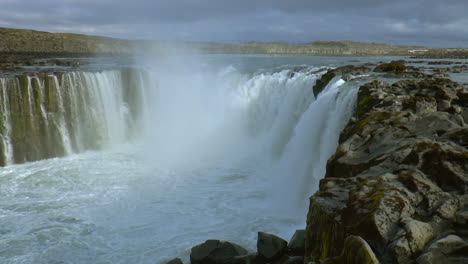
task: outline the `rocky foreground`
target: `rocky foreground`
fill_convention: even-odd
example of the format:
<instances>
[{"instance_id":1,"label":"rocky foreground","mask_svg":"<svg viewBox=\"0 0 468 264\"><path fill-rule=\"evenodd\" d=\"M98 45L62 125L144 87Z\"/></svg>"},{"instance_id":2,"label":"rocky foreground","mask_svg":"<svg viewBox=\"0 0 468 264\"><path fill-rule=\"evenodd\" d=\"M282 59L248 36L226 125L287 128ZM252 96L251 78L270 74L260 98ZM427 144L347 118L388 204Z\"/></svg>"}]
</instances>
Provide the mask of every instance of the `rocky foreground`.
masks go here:
<instances>
[{"instance_id":1,"label":"rocky foreground","mask_svg":"<svg viewBox=\"0 0 468 264\"><path fill-rule=\"evenodd\" d=\"M398 81L392 84L377 79L360 87L355 115L341 134L337 151L328 161L326 176L321 180L319 191L311 197L307 225L305 262L329 259L327 263L374 263L374 256L382 263L468 263L468 247L466 243L468 236L468 91L464 85L442 78L428 77Z\"/></svg>"},{"instance_id":2,"label":"rocky foreground","mask_svg":"<svg viewBox=\"0 0 468 264\"><path fill-rule=\"evenodd\" d=\"M320 182L319 190L311 197L306 230L298 230L289 243L276 236L259 232L256 253L249 252L238 245L226 241L210 240L191 249L190 261L194 264L204 264L325 263L329 264L414 263L422 264L437 263L468 263L468 86L441 77L440 71L433 70L433 74L422 73L419 68L405 66L402 61L378 65L372 69L368 66L346 66L330 70L314 85L314 93L318 94L330 80L339 75L347 79L372 71L383 73L369 77L369 81L360 87L355 113L341 134L337 151L328 161L326 175ZM384 81L386 77L401 79L392 83ZM181 264L181 259L173 259L169 264Z\"/></svg>"}]
</instances>

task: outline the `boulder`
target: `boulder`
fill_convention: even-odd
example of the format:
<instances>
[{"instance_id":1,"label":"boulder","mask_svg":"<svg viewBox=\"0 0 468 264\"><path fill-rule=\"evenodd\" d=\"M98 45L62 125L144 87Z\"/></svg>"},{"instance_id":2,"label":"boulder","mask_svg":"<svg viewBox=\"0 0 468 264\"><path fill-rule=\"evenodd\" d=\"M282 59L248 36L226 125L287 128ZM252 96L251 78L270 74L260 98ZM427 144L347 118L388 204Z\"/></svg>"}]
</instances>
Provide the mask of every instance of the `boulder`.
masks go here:
<instances>
[{"instance_id":1,"label":"boulder","mask_svg":"<svg viewBox=\"0 0 468 264\"><path fill-rule=\"evenodd\" d=\"M375 67L374 71L377 72L388 72L401 73L406 71L407 70L407 66L404 65L404 63L396 62L391 62L389 63L383 63Z\"/></svg>"},{"instance_id":2,"label":"boulder","mask_svg":"<svg viewBox=\"0 0 468 264\"><path fill-rule=\"evenodd\" d=\"M257 249L258 254L266 260L269 261L277 260L287 252L287 241L275 235L262 232L258 232Z\"/></svg>"},{"instance_id":3,"label":"boulder","mask_svg":"<svg viewBox=\"0 0 468 264\"><path fill-rule=\"evenodd\" d=\"M301 230L296 230L296 231L293 236L289 242L287 246L288 248L288 253L289 255L298 256L303 256L305 251L305 229L299 229Z\"/></svg>"},{"instance_id":4,"label":"boulder","mask_svg":"<svg viewBox=\"0 0 468 264\"><path fill-rule=\"evenodd\" d=\"M242 247L234 243L226 241L219 240L215 240L211 239L206 241L203 243L196 246L191 249L190 260L192 264L216 264L225 263L235 257L240 256L247 255L248 251Z\"/></svg>"},{"instance_id":5,"label":"boulder","mask_svg":"<svg viewBox=\"0 0 468 264\"><path fill-rule=\"evenodd\" d=\"M341 256L331 259L326 262L328 264L378 264L379 262L372 250L365 240L358 236L348 236L345 241L345 244Z\"/></svg>"},{"instance_id":6,"label":"boulder","mask_svg":"<svg viewBox=\"0 0 468 264\"><path fill-rule=\"evenodd\" d=\"M166 263L167 264L183 264L182 260L179 258L175 258L171 260Z\"/></svg>"}]
</instances>

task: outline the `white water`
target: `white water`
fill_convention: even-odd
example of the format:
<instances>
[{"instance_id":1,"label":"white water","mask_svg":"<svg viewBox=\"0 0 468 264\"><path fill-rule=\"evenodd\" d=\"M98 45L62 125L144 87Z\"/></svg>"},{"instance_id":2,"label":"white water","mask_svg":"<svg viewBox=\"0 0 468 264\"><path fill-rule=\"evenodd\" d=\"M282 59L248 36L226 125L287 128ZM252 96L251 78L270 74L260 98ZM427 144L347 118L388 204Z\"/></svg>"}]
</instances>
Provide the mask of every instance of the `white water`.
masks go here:
<instances>
[{"instance_id":1,"label":"white water","mask_svg":"<svg viewBox=\"0 0 468 264\"><path fill-rule=\"evenodd\" d=\"M7 92L5 88L7 84L6 83L6 79L0 79L1 101L1 106L0 104L2 116L2 130L5 132L0 135L2 140L3 150L3 154L6 164L11 164L13 161L13 150L11 140L11 127L9 111L9 101Z\"/></svg>"},{"instance_id":2,"label":"white water","mask_svg":"<svg viewBox=\"0 0 468 264\"><path fill-rule=\"evenodd\" d=\"M352 87L338 87L343 81L338 80L328 87L315 102L311 88L317 75L307 74L312 68L295 74L293 78L288 78L288 69L280 72L243 73L232 67L216 69L209 65L186 62L162 61L159 65L154 63L149 67L150 81L144 86L144 112L141 138L134 143L116 144L124 140L128 108L125 104L119 104L122 98L121 85L115 82L118 72L70 74L71 81L83 77L90 86L93 100L99 100L100 104L89 104L88 117L97 119L108 134L102 139L112 148L99 152L87 152L77 155L5 167L0 174L0 263L157 263L179 256L187 258L191 247L210 238L231 240L254 250L258 231L272 232L289 239L296 228L304 228L308 196L316 189L318 179L323 176L326 159L334 151L339 133L350 114L354 103L356 89Z\"/></svg>"}]
</instances>

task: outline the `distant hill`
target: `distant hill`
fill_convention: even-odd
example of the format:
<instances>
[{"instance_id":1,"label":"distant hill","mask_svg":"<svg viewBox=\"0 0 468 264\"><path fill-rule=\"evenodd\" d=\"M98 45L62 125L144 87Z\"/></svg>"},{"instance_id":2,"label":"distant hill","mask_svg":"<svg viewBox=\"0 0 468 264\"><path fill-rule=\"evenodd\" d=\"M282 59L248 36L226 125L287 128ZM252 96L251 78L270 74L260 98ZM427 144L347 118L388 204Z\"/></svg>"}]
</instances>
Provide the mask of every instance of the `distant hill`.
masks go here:
<instances>
[{"instance_id":1,"label":"distant hill","mask_svg":"<svg viewBox=\"0 0 468 264\"><path fill-rule=\"evenodd\" d=\"M418 46L390 45L382 43L373 43L346 41L318 41L302 44L293 44L281 42L253 42L235 43L180 41L136 40L129 40L69 33L52 33L40 31L22 29L0 28L0 54L40 56L58 56L62 55L73 56L106 55L126 55L131 54L135 51L146 52L159 52L169 49L183 50L188 49L194 49L204 53L249 53L272 54L306 54L339 56L384 55L407 55L436 54L442 57L446 49L436 49Z\"/></svg>"},{"instance_id":2,"label":"distant hill","mask_svg":"<svg viewBox=\"0 0 468 264\"><path fill-rule=\"evenodd\" d=\"M52 33L32 30L5 28L0 28L0 53L31 53L54 54L74 54L78 55L91 54L119 54L127 52L132 45L130 41L110 38L85 35L80 34L58 33Z\"/></svg>"},{"instance_id":3,"label":"distant hill","mask_svg":"<svg viewBox=\"0 0 468 264\"><path fill-rule=\"evenodd\" d=\"M391 45L380 43L372 43L345 41L316 41L311 43L301 44L294 44L279 42L258 42L236 43L200 43L200 49L207 52L213 52L215 51L233 53L251 53L286 54L304 54L327 55L345 56L358 55L411 55L416 53L411 51L428 50L429 48L417 46L407 46Z\"/></svg>"}]
</instances>

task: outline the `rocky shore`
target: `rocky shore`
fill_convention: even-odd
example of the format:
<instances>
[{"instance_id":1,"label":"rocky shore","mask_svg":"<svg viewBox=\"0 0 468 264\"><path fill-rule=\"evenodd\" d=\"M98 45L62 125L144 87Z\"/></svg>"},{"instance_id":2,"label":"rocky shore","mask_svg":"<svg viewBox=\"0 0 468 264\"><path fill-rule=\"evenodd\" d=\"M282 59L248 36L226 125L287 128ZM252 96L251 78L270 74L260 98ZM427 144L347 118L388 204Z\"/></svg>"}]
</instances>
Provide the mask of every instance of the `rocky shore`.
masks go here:
<instances>
[{"instance_id":1,"label":"rocky shore","mask_svg":"<svg viewBox=\"0 0 468 264\"><path fill-rule=\"evenodd\" d=\"M428 76L424 78L408 79L390 83L379 80L372 81L360 87L355 115L342 132L336 153L329 159L325 178L321 180L318 192L311 197L309 212L307 217L306 260L327 260L331 263L365 263L351 260L342 262L343 256L361 257L351 253L354 247L367 247L369 256L375 255L383 263L465 263L468 259L467 235L468 171L468 92L466 87L449 79ZM349 239L357 236L363 239L350 243Z\"/></svg>"},{"instance_id":2,"label":"rocky shore","mask_svg":"<svg viewBox=\"0 0 468 264\"><path fill-rule=\"evenodd\" d=\"M318 94L328 82L338 75L351 80L353 75L370 74L367 82L360 87L355 113L342 132L336 152L328 161L326 175L320 182L319 190L311 197L306 229L298 230L290 242L272 235L258 232L257 252L249 252L240 246L226 241L209 240L191 249L190 262L196 264L325 263L329 264L362 263L416 263L420 264L439 263L468 263L468 86L443 77L439 72L427 73L427 69L407 66L403 60L370 67L366 65L358 66L346 66L329 70L313 87L314 94ZM443 72L466 71L465 65L455 69L446 67ZM182 263L181 259L173 259L170 264Z\"/></svg>"}]
</instances>

